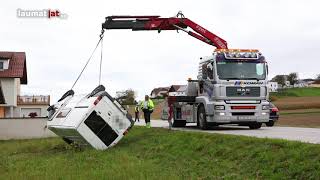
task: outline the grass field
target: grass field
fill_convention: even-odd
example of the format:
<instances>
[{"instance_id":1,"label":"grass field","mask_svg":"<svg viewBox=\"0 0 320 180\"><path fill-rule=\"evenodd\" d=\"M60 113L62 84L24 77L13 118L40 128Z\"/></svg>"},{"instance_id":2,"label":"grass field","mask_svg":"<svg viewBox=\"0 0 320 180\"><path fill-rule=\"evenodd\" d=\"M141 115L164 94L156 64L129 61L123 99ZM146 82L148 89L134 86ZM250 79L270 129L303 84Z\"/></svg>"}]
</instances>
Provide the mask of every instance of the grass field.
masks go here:
<instances>
[{"instance_id":1,"label":"grass field","mask_svg":"<svg viewBox=\"0 0 320 180\"><path fill-rule=\"evenodd\" d=\"M275 93L270 93L271 96L280 97L301 97L316 96L320 96L320 88L313 88L309 87L311 88L291 88L285 89Z\"/></svg>"},{"instance_id":2,"label":"grass field","mask_svg":"<svg viewBox=\"0 0 320 180\"><path fill-rule=\"evenodd\" d=\"M67 146L64 142L57 138L33 140L22 140L0 141L0 179L320 179L320 145L306 144L305 143L237 136L189 132L171 131L157 128L147 129L140 127L135 127L117 146L106 151L98 151L91 149L77 150Z\"/></svg>"},{"instance_id":3,"label":"grass field","mask_svg":"<svg viewBox=\"0 0 320 180\"><path fill-rule=\"evenodd\" d=\"M291 88L280 90L277 92L271 92L270 95L272 97L280 98L287 97L307 97L311 96L312 97L316 96L320 96L320 88L315 88L310 87L306 88Z\"/></svg>"}]
</instances>

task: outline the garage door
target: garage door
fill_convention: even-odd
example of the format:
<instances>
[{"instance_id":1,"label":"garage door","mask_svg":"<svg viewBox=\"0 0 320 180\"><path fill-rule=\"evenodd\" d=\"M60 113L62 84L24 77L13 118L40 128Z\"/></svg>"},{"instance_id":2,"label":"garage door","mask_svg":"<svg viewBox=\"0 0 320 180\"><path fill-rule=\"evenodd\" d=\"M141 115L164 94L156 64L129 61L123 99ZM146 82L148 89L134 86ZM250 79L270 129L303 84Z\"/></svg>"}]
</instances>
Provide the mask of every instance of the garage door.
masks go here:
<instances>
[{"instance_id":1,"label":"garage door","mask_svg":"<svg viewBox=\"0 0 320 180\"><path fill-rule=\"evenodd\" d=\"M40 117L41 115L41 109L39 108L21 108L21 117Z\"/></svg>"}]
</instances>

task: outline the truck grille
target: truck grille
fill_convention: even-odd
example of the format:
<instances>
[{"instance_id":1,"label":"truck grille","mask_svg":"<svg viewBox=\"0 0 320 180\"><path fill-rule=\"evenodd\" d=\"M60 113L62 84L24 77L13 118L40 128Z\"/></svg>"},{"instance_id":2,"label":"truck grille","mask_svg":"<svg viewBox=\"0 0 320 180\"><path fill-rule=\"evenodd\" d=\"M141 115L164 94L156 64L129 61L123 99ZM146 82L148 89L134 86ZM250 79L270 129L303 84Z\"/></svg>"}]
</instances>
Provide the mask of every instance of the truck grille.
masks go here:
<instances>
[{"instance_id":1,"label":"truck grille","mask_svg":"<svg viewBox=\"0 0 320 180\"><path fill-rule=\"evenodd\" d=\"M260 87L226 87L226 96L231 97L259 97L260 95Z\"/></svg>"}]
</instances>

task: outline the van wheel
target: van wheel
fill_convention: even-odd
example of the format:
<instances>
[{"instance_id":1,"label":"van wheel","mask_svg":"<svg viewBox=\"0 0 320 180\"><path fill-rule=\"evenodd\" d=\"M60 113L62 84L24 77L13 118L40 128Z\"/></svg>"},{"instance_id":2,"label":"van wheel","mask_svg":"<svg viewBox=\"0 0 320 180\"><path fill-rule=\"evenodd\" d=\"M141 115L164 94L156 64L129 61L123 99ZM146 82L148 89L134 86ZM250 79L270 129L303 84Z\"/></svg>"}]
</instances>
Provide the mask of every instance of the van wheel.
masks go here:
<instances>
[{"instance_id":1,"label":"van wheel","mask_svg":"<svg viewBox=\"0 0 320 180\"><path fill-rule=\"evenodd\" d=\"M249 123L249 128L252 129L260 129L262 125L262 123L251 123L250 125Z\"/></svg>"},{"instance_id":2,"label":"van wheel","mask_svg":"<svg viewBox=\"0 0 320 180\"><path fill-rule=\"evenodd\" d=\"M208 129L209 128L208 125L206 118L206 116L205 109L203 105L201 105L198 110L197 117L197 121L198 127L204 130Z\"/></svg>"}]
</instances>

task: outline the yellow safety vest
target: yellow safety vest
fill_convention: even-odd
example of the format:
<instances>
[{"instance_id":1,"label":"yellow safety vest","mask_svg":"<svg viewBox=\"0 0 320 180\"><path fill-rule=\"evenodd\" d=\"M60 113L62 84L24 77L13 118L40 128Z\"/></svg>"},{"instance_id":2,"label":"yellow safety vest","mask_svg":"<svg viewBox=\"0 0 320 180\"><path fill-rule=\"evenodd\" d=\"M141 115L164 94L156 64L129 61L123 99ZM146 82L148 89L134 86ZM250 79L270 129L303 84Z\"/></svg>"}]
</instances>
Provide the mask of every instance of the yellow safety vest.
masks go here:
<instances>
[{"instance_id":1,"label":"yellow safety vest","mask_svg":"<svg viewBox=\"0 0 320 180\"><path fill-rule=\"evenodd\" d=\"M154 108L154 104L152 100L150 98L147 103L147 106L148 110L153 110ZM140 106L141 109L144 109L144 102L146 101L143 101Z\"/></svg>"}]
</instances>

